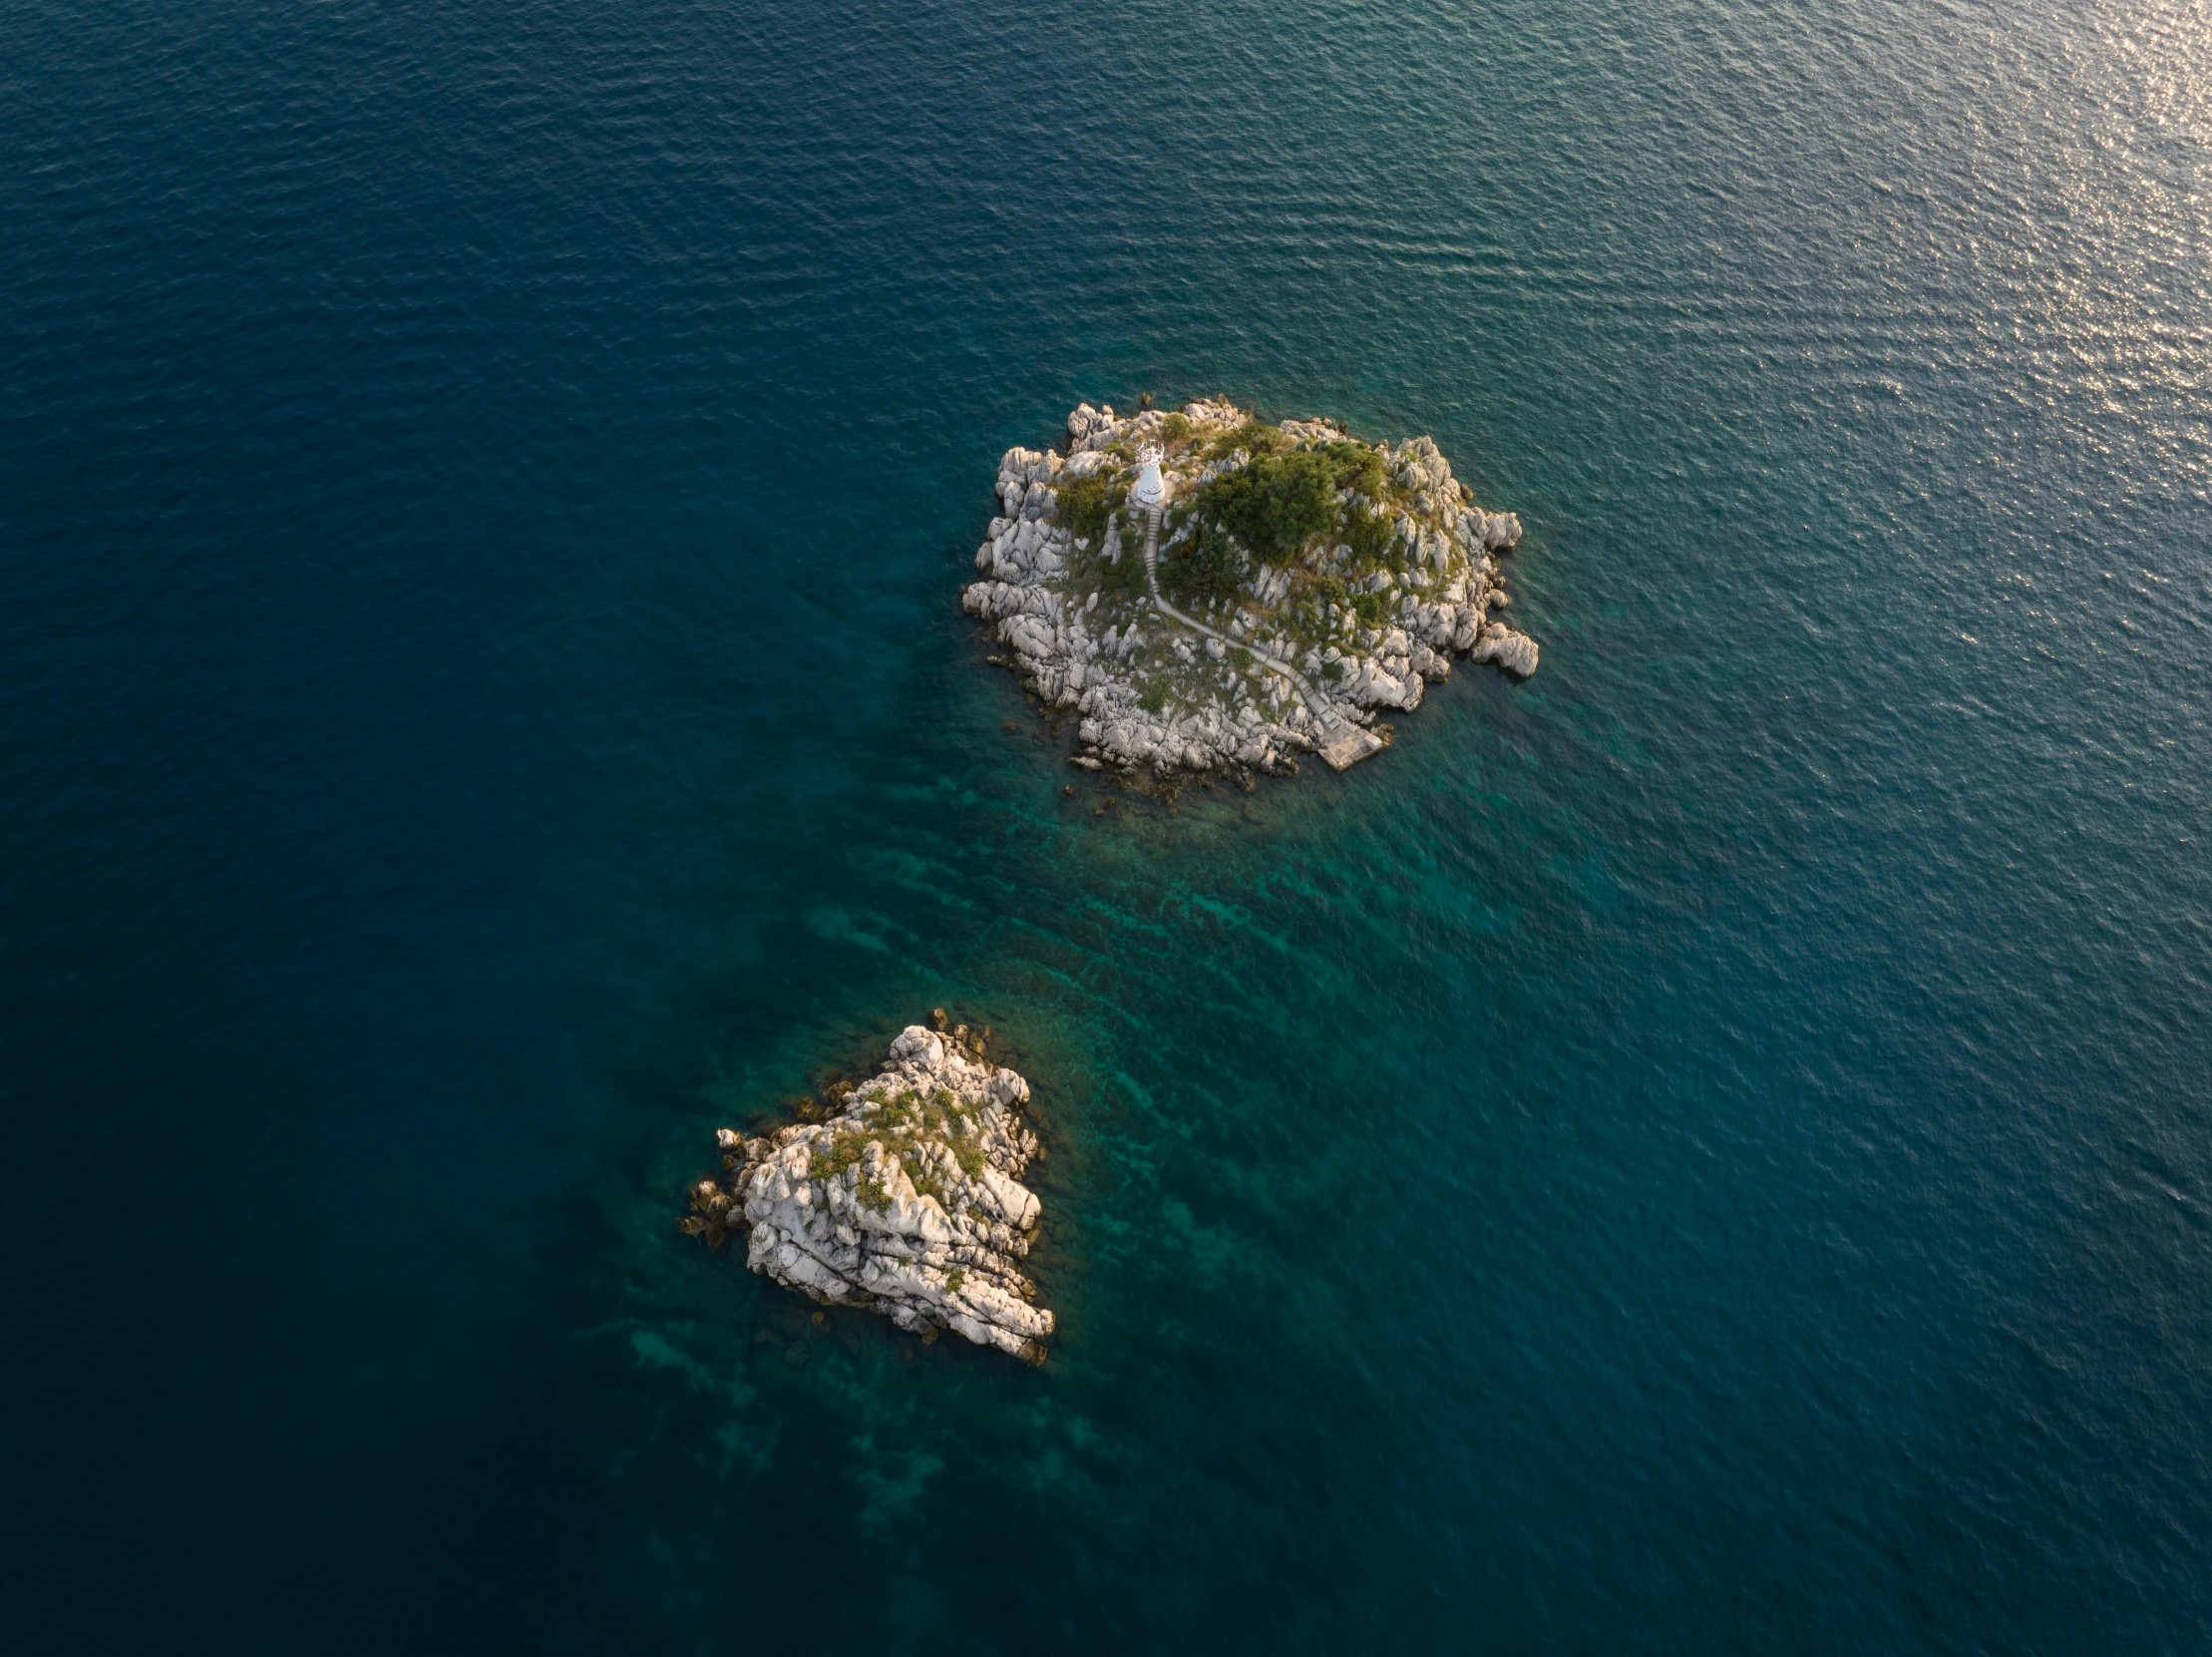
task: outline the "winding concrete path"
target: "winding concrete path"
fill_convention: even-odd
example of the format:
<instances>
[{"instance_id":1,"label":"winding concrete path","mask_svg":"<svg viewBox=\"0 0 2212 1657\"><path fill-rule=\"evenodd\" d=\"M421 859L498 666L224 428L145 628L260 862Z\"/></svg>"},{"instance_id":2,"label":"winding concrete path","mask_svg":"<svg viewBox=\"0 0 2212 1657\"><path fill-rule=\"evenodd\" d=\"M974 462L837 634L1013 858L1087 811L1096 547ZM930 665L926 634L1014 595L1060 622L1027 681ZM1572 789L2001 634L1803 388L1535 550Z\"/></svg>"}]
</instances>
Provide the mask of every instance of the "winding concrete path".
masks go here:
<instances>
[{"instance_id":1,"label":"winding concrete path","mask_svg":"<svg viewBox=\"0 0 2212 1657\"><path fill-rule=\"evenodd\" d=\"M1372 732L1347 720L1332 700L1318 693L1296 669L1271 653L1230 638L1170 605L1160 594L1157 579L1158 542L1164 507L1150 507L1142 558L1152 605L1163 615L1205 636L1221 641L1228 648L1246 647L1262 665L1288 679L1297 691L1319 730L1318 752L1339 773L1384 746Z\"/></svg>"}]
</instances>

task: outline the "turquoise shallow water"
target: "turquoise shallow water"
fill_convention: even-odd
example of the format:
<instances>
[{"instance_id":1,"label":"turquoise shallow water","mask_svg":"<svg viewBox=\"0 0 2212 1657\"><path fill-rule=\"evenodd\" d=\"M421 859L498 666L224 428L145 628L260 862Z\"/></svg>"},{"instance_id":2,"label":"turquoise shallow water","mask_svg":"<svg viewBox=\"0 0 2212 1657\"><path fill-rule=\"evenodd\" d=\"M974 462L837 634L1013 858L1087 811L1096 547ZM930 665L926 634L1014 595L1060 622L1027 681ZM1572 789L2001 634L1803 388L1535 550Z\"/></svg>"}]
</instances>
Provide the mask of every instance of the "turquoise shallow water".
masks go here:
<instances>
[{"instance_id":1,"label":"turquoise shallow water","mask_svg":"<svg viewBox=\"0 0 2212 1657\"><path fill-rule=\"evenodd\" d=\"M1412 7L358 6L21 6L0 18L0 1010L11 1647L626 1651L801 1640L820 1650L2200 1650L2211 1631L2206 972L2207 108L2202 7ZM1370 438L1431 432L1485 504L1523 516L1512 616L1545 649L1527 686L1463 671L1352 774L1101 807L955 611L1001 449L1049 439L1073 401L1149 391L1341 416ZM1037 1085L1048 1230L1034 1267L1064 1332L1041 1372L809 1310L671 1231L711 1129L860 1058L933 1004L996 1027Z\"/></svg>"}]
</instances>

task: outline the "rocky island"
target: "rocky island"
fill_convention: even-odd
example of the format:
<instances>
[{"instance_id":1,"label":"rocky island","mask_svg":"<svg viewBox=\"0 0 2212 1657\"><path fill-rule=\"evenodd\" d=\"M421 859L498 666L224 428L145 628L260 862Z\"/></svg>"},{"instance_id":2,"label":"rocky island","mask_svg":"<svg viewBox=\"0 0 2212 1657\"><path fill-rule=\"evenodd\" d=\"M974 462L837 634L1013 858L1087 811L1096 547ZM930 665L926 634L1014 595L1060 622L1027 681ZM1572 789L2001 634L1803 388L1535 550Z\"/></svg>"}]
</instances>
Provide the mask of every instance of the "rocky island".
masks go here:
<instances>
[{"instance_id":1,"label":"rocky island","mask_svg":"<svg viewBox=\"0 0 2212 1657\"><path fill-rule=\"evenodd\" d=\"M1074 763L1169 778L1179 772L1287 772L1309 750L1340 771L1384 746L1376 710L1415 708L1427 682L1447 676L1455 652L1525 678L1539 663L1536 642L1491 618L1508 604L1495 557L1519 543L1518 517L1480 511L1429 438L1366 445L1329 420L1292 420L1271 427L1222 398L1125 416L1083 403L1068 418L1067 453L1009 449L997 474L1001 510L974 561L982 579L963 589L963 609L987 623L1046 710L1079 715Z\"/></svg>"},{"instance_id":2,"label":"rocky island","mask_svg":"<svg viewBox=\"0 0 2212 1657\"><path fill-rule=\"evenodd\" d=\"M1018 1181L1038 1144L1016 1113L1031 1094L1025 1077L984 1057L982 1040L964 1026L935 1030L911 1025L896 1038L878 1074L856 1085L839 1083L831 1092L832 1115L750 1138L726 1127L716 1132L727 1180L699 1180L680 1228L718 1248L732 1231L746 1231L749 1268L825 1304L861 1307L887 1315L902 1329L932 1339L941 1328L1032 1362L1043 1358L1039 1341L1055 1329L1051 1311L1031 1305L1036 1288L1019 1270L1041 1218L1039 1199Z\"/></svg>"}]
</instances>

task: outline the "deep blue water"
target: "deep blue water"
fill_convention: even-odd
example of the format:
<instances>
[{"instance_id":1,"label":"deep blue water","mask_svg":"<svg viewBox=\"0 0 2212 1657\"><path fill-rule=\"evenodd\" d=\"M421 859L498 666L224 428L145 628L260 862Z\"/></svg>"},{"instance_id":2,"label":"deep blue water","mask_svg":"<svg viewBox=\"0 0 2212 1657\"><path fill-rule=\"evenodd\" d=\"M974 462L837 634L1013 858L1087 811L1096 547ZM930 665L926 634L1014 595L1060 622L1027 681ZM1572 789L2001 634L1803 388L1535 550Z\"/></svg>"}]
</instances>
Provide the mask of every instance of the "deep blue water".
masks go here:
<instances>
[{"instance_id":1,"label":"deep blue water","mask_svg":"<svg viewBox=\"0 0 2212 1657\"><path fill-rule=\"evenodd\" d=\"M1272 5L235 3L0 8L0 1504L8 1649L203 1651L2200 1651L2212 1642L2212 887L2205 860L2212 548L2212 16L2201 3ZM1545 665L1526 687L1463 672L1353 773L1109 809L979 651L953 602L1004 446L1050 440L1072 402L1151 392L1341 416L1370 438L1432 432L1483 501L1530 526L1509 579ZM809 1308L672 1233L713 1124L755 1115L938 1003L996 1027L1037 1084L1049 1233L1033 1264L1064 1333L1042 1371Z\"/></svg>"}]
</instances>

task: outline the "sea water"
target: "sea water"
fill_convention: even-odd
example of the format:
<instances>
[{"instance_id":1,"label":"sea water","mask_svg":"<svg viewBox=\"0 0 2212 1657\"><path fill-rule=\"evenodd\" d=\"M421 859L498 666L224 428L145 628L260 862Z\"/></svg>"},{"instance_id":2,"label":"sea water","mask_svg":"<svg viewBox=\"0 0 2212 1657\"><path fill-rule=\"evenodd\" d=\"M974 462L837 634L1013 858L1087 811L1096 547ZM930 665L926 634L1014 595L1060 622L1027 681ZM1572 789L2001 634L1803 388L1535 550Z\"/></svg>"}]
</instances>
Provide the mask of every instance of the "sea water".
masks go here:
<instances>
[{"instance_id":1,"label":"sea water","mask_svg":"<svg viewBox=\"0 0 2212 1657\"><path fill-rule=\"evenodd\" d=\"M28 1651L2188 1651L2212 1637L2205 694L2211 15L2198 3L1244 5L242 3L19 3L0 20L0 1087L5 1089L6 1645ZM1525 686L1464 667L1358 769L1151 800L1080 773L956 609L1004 447L1052 442L1072 404L1152 394L1342 418L1368 439L1432 433L1482 504L1528 526L1506 578L1544 666ZM981 1025L1035 1083L1046 1231L1030 1266L1062 1330L1041 1370L796 1299L673 1230L718 1124L756 1125L934 1006Z\"/></svg>"}]
</instances>

